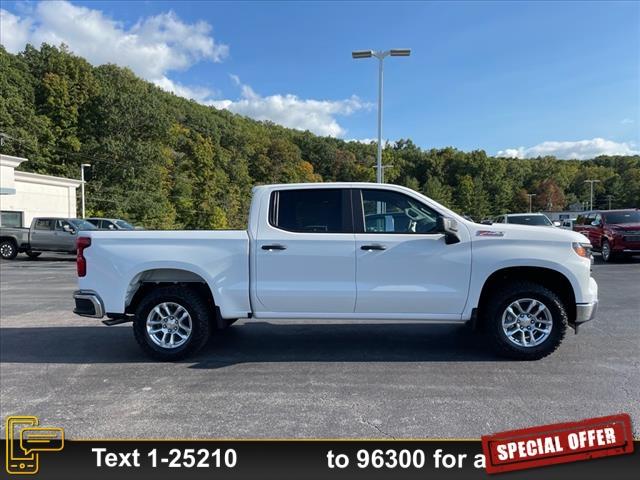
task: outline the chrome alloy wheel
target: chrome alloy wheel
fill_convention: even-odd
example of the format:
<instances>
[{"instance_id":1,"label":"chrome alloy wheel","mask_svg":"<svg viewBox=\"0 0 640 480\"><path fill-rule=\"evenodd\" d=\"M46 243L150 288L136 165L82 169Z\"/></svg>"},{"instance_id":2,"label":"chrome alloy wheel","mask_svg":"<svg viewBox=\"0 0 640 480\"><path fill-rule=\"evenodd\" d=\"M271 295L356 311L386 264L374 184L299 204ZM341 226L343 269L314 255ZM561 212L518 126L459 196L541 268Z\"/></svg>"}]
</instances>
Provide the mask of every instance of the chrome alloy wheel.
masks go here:
<instances>
[{"instance_id":1,"label":"chrome alloy wheel","mask_svg":"<svg viewBox=\"0 0 640 480\"><path fill-rule=\"evenodd\" d=\"M507 338L514 344L521 347L534 347L544 342L550 335L553 325L553 321L551 313L545 304L537 300L529 298L523 298L512 302L504 311L502 317L502 328Z\"/></svg>"},{"instance_id":2,"label":"chrome alloy wheel","mask_svg":"<svg viewBox=\"0 0 640 480\"><path fill-rule=\"evenodd\" d=\"M190 338L193 326L191 317L186 309L177 303L169 302L165 302L155 306L148 314L146 322L146 330L151 340L157 345L163 348L172 349L182 346Z\"/></svg>"}]
</instances>

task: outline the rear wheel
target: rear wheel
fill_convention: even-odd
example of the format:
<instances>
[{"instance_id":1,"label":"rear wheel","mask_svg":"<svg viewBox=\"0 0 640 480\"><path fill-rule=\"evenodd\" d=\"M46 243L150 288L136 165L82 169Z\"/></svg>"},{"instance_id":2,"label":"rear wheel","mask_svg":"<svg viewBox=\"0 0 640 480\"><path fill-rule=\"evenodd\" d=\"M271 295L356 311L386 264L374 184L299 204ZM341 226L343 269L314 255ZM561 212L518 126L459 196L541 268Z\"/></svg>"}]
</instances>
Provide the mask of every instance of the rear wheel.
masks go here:
<instances>
[{"instance_id":1,"label":"rear wheel","mask_svg":"<svg viewBox=\"0 0 640 480\"><path fill-rule=\"evenodd\" d=\"M488 301L484 319L489 338L496 352L500 355L519 360L535 360L543 358L556 350L564 338L568 321L566 308L559 297L552 291L536 283L522 281L513 283L496 290Z\"/></svg>"},{"instance_id":2,"label":"rear wheel","mask_svg":"<svg viewBox=\"0 0 640 480\"><path fill-rule=\"evenodd\" d=\"M35 252L30 250L25 252L28 257L32 259L34 259L38 258L41 254L43 252Z\"/></svg>"},{"instance_id":3,"label":"rear wheel","mask_svg":"<svg viewBox=\"0 0 640 480\"><path fill-rule=\"evenodd\" d=\"M0 257L3 259L9 260L13 259L17 256L18 252L17 246L13 240L9 239L4 240L0 241Z\"/></svg>"},{"instance_id":4,"label":"rear wheel","mask_svg":"<svg viewBox=\"0 0 640 480\"><path fill-rule=\"evenodd\" d=\"M169 361L181 359L197 352L207 341L211 332L211 311L206 301L195 291L187 287L172 286L158 288L149 292L139 304L133 326L136 340L143 350L150 356L158 360Z\"/></svg>"}]
</instances>

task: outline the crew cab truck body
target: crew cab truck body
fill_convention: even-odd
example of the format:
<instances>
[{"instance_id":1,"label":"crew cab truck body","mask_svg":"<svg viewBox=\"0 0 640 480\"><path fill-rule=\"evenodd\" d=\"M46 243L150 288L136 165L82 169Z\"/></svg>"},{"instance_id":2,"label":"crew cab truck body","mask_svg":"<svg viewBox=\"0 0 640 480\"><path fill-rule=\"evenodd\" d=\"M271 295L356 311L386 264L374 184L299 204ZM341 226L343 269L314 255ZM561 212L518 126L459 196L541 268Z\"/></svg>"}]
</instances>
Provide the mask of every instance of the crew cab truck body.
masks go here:
<instances>
[{"instance_id":1,"label":"crew cab truck body","mask_svg":"<svg viewBox=\"0 0 640 480\"><path fill-rule=\"evenodd\" d=\"M107 325L133 320L135 337L143 349L153 357L170 361L197 351L215 328L224 328L237 319L416 320L438 323L471 323L487 334L500 353L520 359L538 359L552 352L561 343L568 325L575 327L593 317L597 306L597 285L590 275L590 245L583 235L565 230L516 225L480 225L467 220L425 196L401 186L361 183L275 185L254 187L247 231L174 231L84 232L78 240L79 290L74 293L77 314L100 318L108 316Z\"/></svg>"},{"instance_id":2,"label":"crew cab truck body","mask_svg":"<svg viewBox=\"0 0 640 480\"><path fill-rule=\"evenodd\" d=\"M0 256L4 259L14 259L18 253L25 253L31 258L36 258L44 251L74 253L76 249L76 241L79 231L96 228L83 219L72 218L40 217L33 219L30 228L15 227L9 228L4 227L0 228Z\"/></svg>"}]
</instances>

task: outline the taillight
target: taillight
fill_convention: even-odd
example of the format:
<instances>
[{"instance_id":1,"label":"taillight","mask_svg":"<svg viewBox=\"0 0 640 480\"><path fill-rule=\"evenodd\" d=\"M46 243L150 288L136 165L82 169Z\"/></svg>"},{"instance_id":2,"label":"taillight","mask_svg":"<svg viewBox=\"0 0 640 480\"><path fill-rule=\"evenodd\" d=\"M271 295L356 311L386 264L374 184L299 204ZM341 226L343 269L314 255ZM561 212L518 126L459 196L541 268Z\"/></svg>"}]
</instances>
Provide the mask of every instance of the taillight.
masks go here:
<instances>
[{"instance_id":1,"label":"taillight","mask_svg":"<svg viewBox=\"0 0 640 480\"><path fill-rule=\"evenodd\" d=\"M84 250L91 245L91 238L87 237L78 237L76 242L77 250L77 273L78 277L82 277L86 276L86 266L87 268L86 260L84 256Z\"/></svg>"}]
</instances>

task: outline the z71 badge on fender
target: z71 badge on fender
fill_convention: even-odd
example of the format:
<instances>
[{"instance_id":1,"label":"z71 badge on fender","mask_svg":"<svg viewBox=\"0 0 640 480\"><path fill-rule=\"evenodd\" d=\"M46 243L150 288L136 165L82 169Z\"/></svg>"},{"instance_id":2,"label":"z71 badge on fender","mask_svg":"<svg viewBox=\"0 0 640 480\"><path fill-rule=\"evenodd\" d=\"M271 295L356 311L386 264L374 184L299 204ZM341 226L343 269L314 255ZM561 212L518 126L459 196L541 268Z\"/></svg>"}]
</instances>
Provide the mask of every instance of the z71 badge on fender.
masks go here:
<instances>
[{"instance_id":1,"label":"z71 badge on fender","mask_svg":"<svg viewBox=\"0 0 640 480\"><path fill-rule=\"evenodd\" d=\"M476 232L476 236L483 236L498 237L502 237L504 236L504 232L500 231L480 230Z\"/></svg>"}]
</instances>

